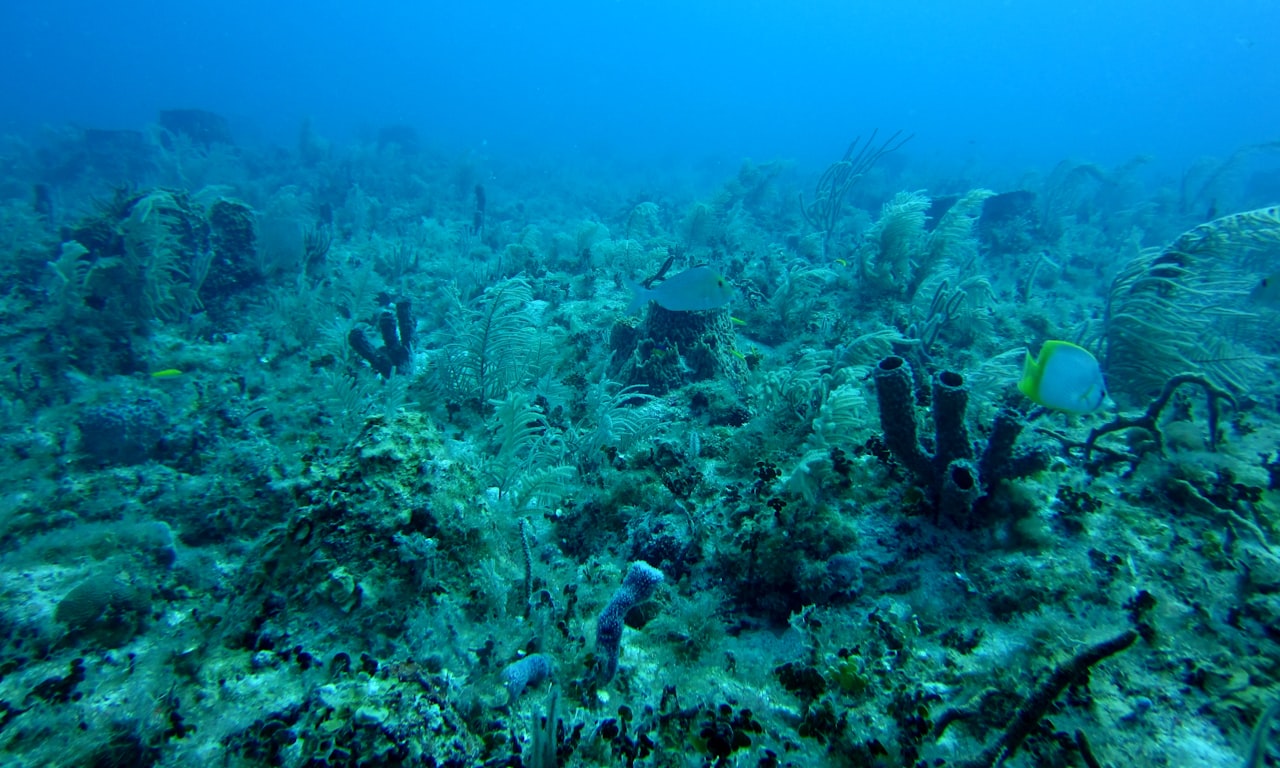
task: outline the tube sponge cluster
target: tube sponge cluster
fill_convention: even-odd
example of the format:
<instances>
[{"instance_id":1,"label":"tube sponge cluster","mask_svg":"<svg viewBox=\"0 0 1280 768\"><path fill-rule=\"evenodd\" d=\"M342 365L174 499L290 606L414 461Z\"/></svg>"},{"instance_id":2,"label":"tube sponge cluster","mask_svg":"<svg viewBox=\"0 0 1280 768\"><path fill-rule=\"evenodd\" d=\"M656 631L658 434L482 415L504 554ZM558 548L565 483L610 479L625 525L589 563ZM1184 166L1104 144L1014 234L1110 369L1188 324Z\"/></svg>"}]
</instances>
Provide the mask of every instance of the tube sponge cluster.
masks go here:
<instances>
[{"instance_id":1,"label":"tube sponge cluster","mask_svg":"<svg viewBox=\"0 0 1280 768\"><path fill-rule=\"evenodd\" d=\"M353 328L348 335L348 342L354 351L367 362L385 379L390 379L393 373L409 373L414 324L411 302L407 299L396 301L394 316L390 310L383 310L378 316L378 328L384 344L382 348L375 348L360 328Z\"/></svg>"},{"instance_id":2,"label":"tube sponge cluster","mask_svg":"<svg viewBox=\"0 0 1280 768\"><path fill-rule=\"evenodd\" d=\"M1015 455L1014 446L1023 424L1013 412L1003 411L997 418L992 438L984 448L980 461L974 462L975 448L965 423L969 391L962 374L952 371L941 371L932 378L932 404L936 451L931 455L920 445L915 411L914 378L910 365L900 356L888 356L880 361L873 373L885 442L895 457L922 483L928 487L942 516L954 520L966 519L985 489L993 487L1002 479L1022 476L1046 467L1049 462L1049 452L1041 450Z\"/></svg>"},{"instance_id":3,"label":"tube sponge cluster","mask_svg":"<svg viewBox=\"0 0 1280 768\"><path fill-rule=\"evenodd\" d=\"M621 639L625 616L631 608L649 598L664 579L663 573L658 569L642 561L633 562L623 582L598 617L596 637L596 652L598 659L598 684L607 684L617 672Z\"/></svg>"}]
</instances>

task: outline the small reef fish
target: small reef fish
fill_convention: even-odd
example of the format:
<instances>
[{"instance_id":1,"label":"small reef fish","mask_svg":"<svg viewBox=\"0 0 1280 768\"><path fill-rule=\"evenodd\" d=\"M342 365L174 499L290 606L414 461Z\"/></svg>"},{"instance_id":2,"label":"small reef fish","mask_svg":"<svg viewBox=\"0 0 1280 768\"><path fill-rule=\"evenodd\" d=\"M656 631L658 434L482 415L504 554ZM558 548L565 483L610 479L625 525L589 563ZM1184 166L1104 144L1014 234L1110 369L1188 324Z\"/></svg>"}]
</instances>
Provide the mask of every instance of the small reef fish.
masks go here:
<instances>
[{"instance_id":1,"label":"small reef fish","mask_svg":"<svg viewBox=\"0 0 1280 768\"><path fill-rule=\"evenodd\" d=\"M715 309L727 305L736 292L727 279L709 267L694 267L663 281L651 289L632 283L628 285L634 294L626 314L634 314L651 301L670 311L695 311Z\"/></svg>"},{"instance_id":2,"label":"small reef fish","mask_svg":"<svg viewBox=\"0 0 1280 768\"><path fill-rule=\"evenodd\" d=\"M1018 384L1019 390L1032 401L1044 407L1076 414L1090 413L1102 406L1108 398L1100 367L1094 355L1081 347L1065 341L1045 341L1037 358L1033 359L1029 351L1025 357L1023 374Z\"/></svg>"},{"instance_id":3,"label":"small reef fish","mask_svg":"<svg viewBox=\"0 0 1280 768\"><path fill-rule=\"evenodd\" d=\"M151 378L160 379L167 379L176 378L182 376L182 371L175 369L165 369L150 373Z\"/></svg>"},{"instance_id":4,"label":"small reef fish","mask_svg":"<svg viewBox=\"0 0 1280 768\"><path fill-rule=\"evenodd\" d=\"M1250 300L1257 304L1280 308L1280 274L1275 274L1263 278L1254 286L1249 295Z\"/></svg>"}]
</instances>

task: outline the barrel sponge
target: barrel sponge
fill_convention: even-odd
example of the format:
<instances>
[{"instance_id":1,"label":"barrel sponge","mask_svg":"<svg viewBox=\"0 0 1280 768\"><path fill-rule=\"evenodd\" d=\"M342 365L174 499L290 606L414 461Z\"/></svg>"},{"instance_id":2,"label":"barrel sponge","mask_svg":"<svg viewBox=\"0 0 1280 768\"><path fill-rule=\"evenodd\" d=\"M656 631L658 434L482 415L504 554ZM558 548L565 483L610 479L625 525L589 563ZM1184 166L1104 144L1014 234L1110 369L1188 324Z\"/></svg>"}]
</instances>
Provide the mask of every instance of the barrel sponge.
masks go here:
<instances>
[{"instance_id":1,"label":"barrel sponge","mask_svg":"<svg viewBox=\"0 0 1280 768\"><path fill-rule=\"evenodd\" d=\"M169 427L167 414L163 404L153 398L139 397L129 401L121 401L85 408L77 422L80 435L79 448L89 458L101 465L132 465L142 463L155 456L157 450Z\"/></svg>"},{"instance_id":2,"label":"barrel sponge","mask_svg":"<svg viewBox=\"0 0 1280 768\"><path fill-rule=\"evenodd\" d=\"M57 621L66 625L71 635L108 648L120 647L133 638L143 627L152 604L148 591L117 579L109 573L101 572L92 576L71 590L57 605L54 616Z\"/></svg>"}]
</instances>

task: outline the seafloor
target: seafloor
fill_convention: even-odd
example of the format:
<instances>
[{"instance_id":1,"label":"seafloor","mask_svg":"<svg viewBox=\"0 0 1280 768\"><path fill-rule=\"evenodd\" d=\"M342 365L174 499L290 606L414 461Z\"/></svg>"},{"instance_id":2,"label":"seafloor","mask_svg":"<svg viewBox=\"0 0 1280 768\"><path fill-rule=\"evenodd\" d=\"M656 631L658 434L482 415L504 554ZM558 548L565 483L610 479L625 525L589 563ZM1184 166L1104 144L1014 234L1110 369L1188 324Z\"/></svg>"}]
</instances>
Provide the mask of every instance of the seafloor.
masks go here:
<instances>
[{"instance_id":1,"label":"seafloor","mask_svg":"<svg viewBox=\"0 0 1280 768\"><path fill-rule=\"evenodd\" d=\"M1280 690L1280 479L1273 299L1264 281L1280 267L1280 188L1235 155L1155 182L1139 160L1113 169L1071 160L1009 180L928 173L895 138L859 142L824 173L752 161L663 174L662 166L439 151L403 126L339 147L304 129L296 148L238 148L215 115L176 111L145 132L54 129L0 146L0 451L0 748L5 766L131 766L1257 766L1280 765L1268 737ZM1016 389L1025 353L1054 338L1080 343L1101 361L1114 402L1089 415L1039 409ZM737 291L728 307L676 312L653 303L628 316L632 282L653 286L698 264L716 269Z\"/></svg>"}]
</instances>

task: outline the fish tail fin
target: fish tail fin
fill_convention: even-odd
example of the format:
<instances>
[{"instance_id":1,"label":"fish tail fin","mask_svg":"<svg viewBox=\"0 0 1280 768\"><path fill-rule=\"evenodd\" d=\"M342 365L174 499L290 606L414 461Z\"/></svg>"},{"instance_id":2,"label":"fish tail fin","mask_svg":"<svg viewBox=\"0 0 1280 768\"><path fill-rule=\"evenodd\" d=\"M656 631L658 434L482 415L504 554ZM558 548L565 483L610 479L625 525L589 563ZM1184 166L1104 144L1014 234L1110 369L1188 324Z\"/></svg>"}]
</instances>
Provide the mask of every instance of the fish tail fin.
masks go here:
<instances>
[{"instance_id":1,"label":"fish tail fin","mask_svg":"<svg viewBox=\"0 0 1280 768\"><path fill-rule=\"evenodd\" d=\"M632 299L625 311L626 315L633 315L637 313L647 304L651 297L648 289L637 283L627 280L624 285L632 291Z\"/></svg>"},{"instance_id":2,"label":"fish tail fin","mask_svg":"<svg viewBox=\"0 0 1280 768\"><path fill-rule=\"evenodd\" d=\"M1036 396L1040 371L1036 359L1032 357L1028 349L1025 356L1022 376L1018 382L1018 388L1020 392L1032 400L1036 400Z\"/></svg>"}]
</instances>

